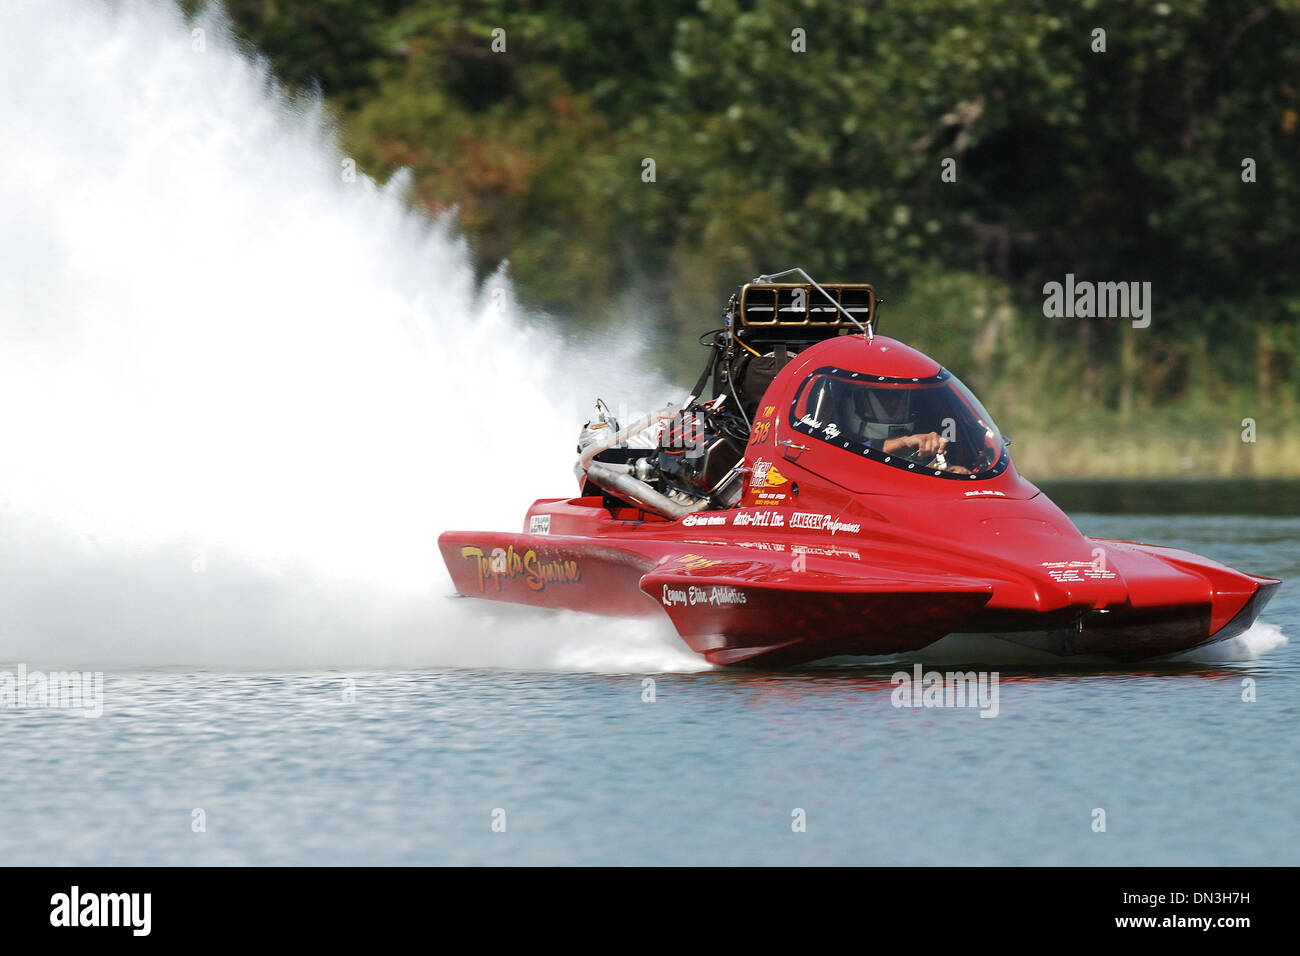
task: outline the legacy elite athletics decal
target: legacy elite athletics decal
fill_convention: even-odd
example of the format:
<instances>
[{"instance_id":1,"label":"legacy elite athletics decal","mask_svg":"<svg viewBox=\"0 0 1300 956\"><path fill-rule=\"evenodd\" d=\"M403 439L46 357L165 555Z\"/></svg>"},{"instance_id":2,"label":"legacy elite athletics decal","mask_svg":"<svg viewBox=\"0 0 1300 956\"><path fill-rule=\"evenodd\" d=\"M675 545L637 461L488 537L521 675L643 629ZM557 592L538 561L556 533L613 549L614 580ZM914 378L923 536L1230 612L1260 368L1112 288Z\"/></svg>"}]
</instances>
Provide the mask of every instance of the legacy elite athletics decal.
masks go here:
<instances>
[{"instance_id":1,"label":"legacy elite athletics decal","mask_svg":"<svg viewBox=\"0 0 1300 956\"><path fill-rule=\"evenodd\" d=\"M726 606L743 605L749 603L746 594L741 590L731 586L714 585L709 588L693 586L686 588L673 588L665 584L662 589L662 604L666 607L703 605Z\"/></svg>"},{"instance_id":2,"label":"legacy elite athletics decal","mask_svg":"<svg viewBox=\"0 0 1300 956\"><path fill-rule=\"evenodd\" d=\"M494 583L498 591L502 590L505 583L522 577L526 586L533 591L542 591L550 584L564 584L575 583L581 580L581 568L578 561L564 558L542 560L533 548L521 553L512 545L507 548L496 548L489 554L485 554L482 548L474 546L462 546L461 556L476 563L480 592L486 592L489 584Z\"/></svg>"}]
</instances>

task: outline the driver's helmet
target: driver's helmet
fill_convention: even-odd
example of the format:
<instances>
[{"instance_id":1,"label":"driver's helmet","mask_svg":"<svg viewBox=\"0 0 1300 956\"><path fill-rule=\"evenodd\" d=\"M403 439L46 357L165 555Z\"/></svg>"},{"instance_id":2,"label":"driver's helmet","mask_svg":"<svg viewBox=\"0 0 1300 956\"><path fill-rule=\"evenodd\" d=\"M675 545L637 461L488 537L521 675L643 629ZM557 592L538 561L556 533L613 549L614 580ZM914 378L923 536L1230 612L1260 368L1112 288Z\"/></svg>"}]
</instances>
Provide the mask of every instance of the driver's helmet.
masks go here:
<instances>
[{"instance_id":1,"label":"driver's helmet","mask_svg":"<svg viewBox=\"0 0 1300 956\"><path fill-rule=\"evenodd\" d=\"M900 388L854 387L849 390L849 398L862 440L883 439L911 434L915 431L915 418L912 400L912 390Z\"/></svg>"}]
</instances>

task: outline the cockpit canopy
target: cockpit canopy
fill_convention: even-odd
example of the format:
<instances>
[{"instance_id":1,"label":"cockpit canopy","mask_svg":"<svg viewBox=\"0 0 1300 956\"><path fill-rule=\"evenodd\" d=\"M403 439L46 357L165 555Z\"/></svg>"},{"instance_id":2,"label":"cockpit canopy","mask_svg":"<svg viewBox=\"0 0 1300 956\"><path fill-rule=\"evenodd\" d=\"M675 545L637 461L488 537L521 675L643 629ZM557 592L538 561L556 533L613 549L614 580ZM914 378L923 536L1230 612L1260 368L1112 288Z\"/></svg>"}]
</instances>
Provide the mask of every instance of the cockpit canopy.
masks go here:
<instances>
[{"instance_id":1,"label":"cockpit canopy","mask_svg":"<svg viewBox=\"0 0 1300 956\"><path fill-rule=\"evenodd\" d=\"M799 387L788 417L794 430L844 450L893 467L946 478L966 480L992 477L1004 472L1010 459L996 424L974 395L951 373L943 369L929 378L894 378L824 366L809 374Z\"/></svg>"}]
</instances>

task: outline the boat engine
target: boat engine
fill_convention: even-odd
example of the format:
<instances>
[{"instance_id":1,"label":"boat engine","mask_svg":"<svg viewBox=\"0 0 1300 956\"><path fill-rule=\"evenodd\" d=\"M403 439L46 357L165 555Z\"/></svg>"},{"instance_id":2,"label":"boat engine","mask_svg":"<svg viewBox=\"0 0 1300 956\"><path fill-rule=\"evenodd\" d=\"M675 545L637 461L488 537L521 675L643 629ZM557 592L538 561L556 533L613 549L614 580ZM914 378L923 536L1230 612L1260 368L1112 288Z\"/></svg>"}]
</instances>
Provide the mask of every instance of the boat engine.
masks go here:
<instances>
[{"instance_id":1,"label":"boat engine","mask_svg":"<svg viewBox=\"0 0 1300 956\"><path fill-rule=\"evenodd\" d=\"M681 411L661 427L657 452L657 469L660 480L671 496L708 500L709 507L730 508L739 500L743 489L743 475L736 469L743 455L743 444L738 448L721 433L713 408L726 400L724 395L719 401Z\"/></svg>"},{"instance_id":2,"label":"boat engine","mask_svg":"<svg viewBox=\"0 0 1300 956\"><path fill-rule=\"evenodd\" d=\"M578 440L579 461L575 470L584 494L591 493L588 482L616 502L620 500L675 519L700 510L733 507L743 492L743 475L739 467L745 446L722 432L719 411L726 397L701 405L690 403L686 408L669 407L643 417L622 429L602 401L597 403L595 418L584 424ZM628 440L641 433L658 429L656 444L648 448L628 448Z\"/></svg>"},{"instance_id":3,"label":"boat engine","mask_svg":"<svg viewBox=\"0 0 1300 956\"><path fill-rule=\"evenodd\" d=\"M769 386L783 367L804 348L828 338L856 332L871 341L877 300L870 284L819 284L797 267L773 276L762 276L736 290L723 311L724 325L701 336L700 344L709 348L708 362L686 402L654 412L623 428L598 400L596 417L584 425L578 444L579 460L575 470L584 495L603 492L608 506L624 502L675 519L700 510L732 508L741 500L745 477L744 458L753 419ZM654 448L630 448L628 439L656 428ZM804 282L779 283L774 280L796 272Z\"/></svg>"}]
</instances>

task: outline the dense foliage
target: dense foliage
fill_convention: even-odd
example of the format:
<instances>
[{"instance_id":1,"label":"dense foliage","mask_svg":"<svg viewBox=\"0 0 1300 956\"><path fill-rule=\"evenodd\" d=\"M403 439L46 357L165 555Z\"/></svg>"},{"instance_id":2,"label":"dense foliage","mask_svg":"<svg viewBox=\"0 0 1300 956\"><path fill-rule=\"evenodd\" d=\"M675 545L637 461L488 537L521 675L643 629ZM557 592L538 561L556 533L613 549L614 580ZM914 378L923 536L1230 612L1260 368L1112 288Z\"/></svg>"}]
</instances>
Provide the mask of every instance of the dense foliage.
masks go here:
<instances>
[{"instance_id":1,"label":"dense foliage","mask_svg":"<svg viewBox=\"0 0 1300 956\"><path fill-rule=\"evenodd\" d=\"M1300 391L1300 121L1300 1L906 0L854 3L819 0L660 0L652 3L592 3L563 0L225 0L238 28L292 87L321 90L339 117L346 150L377 179L409 166L415 201L437 211L455 205L485 275L507 259L525 303L585 325L632 314L676 344L665 364L677 373L696 358L683 344L713 323L730 287L762 271L800 264L822 278L874 281L887 301L882 320L995 394L991 401L1025 423L1072 417L1079 406L1129 415L1173 405L1224 409L1214 428L1234 426L1243 415L1289 417ZM1093 281L1150 281L1152 325L1138 330L1122 319L1044 318L1043 285L1068 273ZM955 183L940 175L948 158Z\"/></svg>"}]
</instances>

